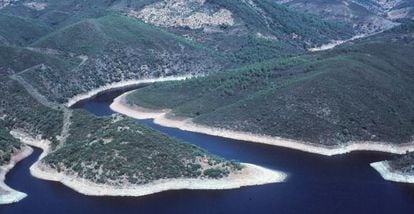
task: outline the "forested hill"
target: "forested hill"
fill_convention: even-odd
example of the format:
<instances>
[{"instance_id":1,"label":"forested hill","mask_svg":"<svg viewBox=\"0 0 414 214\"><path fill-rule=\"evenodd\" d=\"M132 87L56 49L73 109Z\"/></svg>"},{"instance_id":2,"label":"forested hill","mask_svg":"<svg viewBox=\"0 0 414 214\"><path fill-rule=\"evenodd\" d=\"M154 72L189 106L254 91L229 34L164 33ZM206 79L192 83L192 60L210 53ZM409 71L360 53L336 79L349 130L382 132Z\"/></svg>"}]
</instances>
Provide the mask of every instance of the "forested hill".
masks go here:
<instances>
[{"instance_id":1,"label":"forested hill","mask_svg":"<svg viewBox=\"0 0 414 214\"><path fill-rule=\"evenodd\" d=\"M10 163L12 154L14 154L18 152L21 148L22 144L17 140L12 137L7 131L4 126L5 125L0 122L0 166L6 165ZM2 189L0 187L0 193Z\"/></svg>"},{"instance_id":2,"label":"forested hill","mask_svg":"<svg viewBox=\"0 0 414 214\"><path fill-rule=\"evenodd\" d=\"M86 1L80 0L58 1L21 1L6 1L0 9L0 54L4 56L11 55L15 58L0 61L0 67L10 73L15 73L32 84L34 88L51 100L63 103L69 98L75 95L109 83L125 80L165 76L203 73L224 70L276 57L281 58L305 53L308 48L318 46L333 40L350 38L354 33L349 26L340 22L330 22L314 16L297 12L268 0L255 1L218 1L184 0L164 1L160 0L136 1ZM10 66L11 62L21 62L27 60L17 67ZM37 60L41 54L44 61ZM24 52L24 56L14 54Z\"/></svg>"},{"instance_id":3,"label":"forested hill","mask_svg":"<svg viewBox=\"0 0 414 214\"><path fill-rule=\"evenodd\" d=\"M1 13L51 28L55 30L89 18L96 18L112 14L119 14L129 16L163 28L219 50L225 50L232 51L248 49L264 48L281 53L281 51L296 51L305 47L317 46L330 40L348 38L352 32L349 27L337 22L329 22L313 16L297 12L270 0L219 0L171 0L167 1L163 0L129 1L120 0L108 1L98 1L94 0L86 1L77 0L61 1L30 1L20 0L8 5L0 10ZM31 37L40 38L40 34L36 34ZM7 35L2 35L7 39Z\"/></svg>"},{"instance_id":4,"label":"forested hill","mask_svg":"<svg viewBox=\"0 0 414 214\"><path fill-rule=\"evenodd\" d=\"M410 0L314 0L310 1L306 0L275 0L279 3L303 12L309 13L324 17L331 20L339 20L351 24L354 29L360 34L371 34L392 28L405 20L414 19L414 1Z\"/></svg>"},{"instance_id":5,"label":"forested hill","mask_svg":"<svg viewBox=\"0 0 414 214\"><path fill-rule=\"evenodd\" d=\"M281 60L272 60L221 73L180 82L158 83L146 88L140 89L127 98L132 102L148 108L171 108L176 115L194 118L195 122L211 126L255 133L326 144L336 144L351 141L383 141L395 143L411 142L414 131L414 100L413 94L414 66L414 24L410 22L391 30L329 51Z\"/></svg>"}]
</instances>

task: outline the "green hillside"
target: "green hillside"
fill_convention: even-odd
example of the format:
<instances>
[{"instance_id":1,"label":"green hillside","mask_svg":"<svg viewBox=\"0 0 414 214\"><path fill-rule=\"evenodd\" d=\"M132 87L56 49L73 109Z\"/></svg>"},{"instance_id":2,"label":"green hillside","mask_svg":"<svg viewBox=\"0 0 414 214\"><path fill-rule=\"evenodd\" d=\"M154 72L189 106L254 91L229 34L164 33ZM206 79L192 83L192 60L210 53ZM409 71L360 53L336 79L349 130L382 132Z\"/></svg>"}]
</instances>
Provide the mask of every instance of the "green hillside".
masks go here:
<instances>
[{"instance_id":1,"label":"green hillside","mask_svg":"<svg viewBox=\"0 0 414 214\"><path fill-rule=\"evenodd\" d=\"M197 74L224 70L273 58L283 58L304 53L307 48L322 44L331 40L349 38L353 32L348 27L340 23L328 22L315 17L296 12L268 0L260 1L207 1L204 5L192 1L187 5L190 12L189 16L200 13L210 14L222 10L230 11L234 25L204 26L200 28L156 26L150 22L144 23L141 18L130 15L130 11L138 12L162 1L152 0L135 2L118 0L114 1L93 1L71 0L69 1L41 1L41 8L35 9L28 6L29 1L19 1L0 10L0 44L4 46L13 46L13 48L3 47L0 51L4 58L0 60L2 69L17 72L26 71L18 74L42 94L51 100L63 103L69 98L75 95L109 83L125 80L177 75ZM32 60L45 66L28 68L25 64L32 64ZM16 56L17 45L21 48ZM31 50L22 50L28 46Z\"/></svg>"},{"instance_id":2,"label":"green hillside","mask_svg":"<svg viewBox=\"0 0 414 214\"><path fill-rule=\"evenodd\" d=\"M73 57L63 59L65 63L59 67L48 64L46 69L35 69L25 72L22 76L29 81L43 94L52 100L57 100L64 103L67 98L108 83L131 79L139 79L153 77L202 73L212 70L217 70L230 64L223 55L191 41L158 28L144 23L138 20L123 16L106 16L96 19L90 19L70 25L44 37L31 45L36 48L50 49L65 53L73 53ZM77 61L76 65L72 64Z\"/></svg>"},{"instance_id":3,"label":"green hillside","mask_svg":"<svg viewBox=\"0 0 414 214\"><path fill-rule=\"evenodd\" d=\"M36 135L41 135L45 138L49 139L54 143L56 143L57 137L60 134L62 126L63 115L61 111L53 110L37 102L20 84L6 76L6 78L0 80L0 95L2 98L0 104L0 117L3 117L0 121L8 130L15 129L21 129Z\"/></svg>"},{"instance_id":4,"label":"green hillside","mask_svg":"<svg viewBox=\"0 0 414 214\"><path fill-rule=\"evenodd\" d=\"M3 125L0 120L0 167L9 163L11 159L11 155L17 151L21 148L21 143L17 140L13 138L3 126Z\"/></svg>"},{"instance_id":5,"label":"green hillside","mask_svg":"<svg viewBox=\"0 0 414 214\"><path fill-rule=\"evenodd\" d=\"M59 171L63 170L69 174L76 174L81 177L99 183L106 183L110 182L118 184L124 183L123 176L132 184L142 184L160 179L177 178L224 177L232 171L240 169L239 165L214 156L199 148L167 136L144 126L137 124L133 119L104 117L98 118L85 112L79 111L74 113L71 129L71 134L64 145L46 157L44 162ZM205 157L209 159L208 167L202 165L201 159ZM209 174L213 169L219 174Z\"/></svg>"},{"instance_id":6,"label":"green hillside","mask_svg":"<svg viewBox=\"0 0 414 214\"><path fill-rule=\"evenodd\" d=\"M414 153L412 152L402 156L396 157L393 159L386 162L388 162L390 167L397 172L408 175L413 175L414 173Z\"/></svg>"},{"instance_id":7,"label":"green hillside","mask_svg":"<svg viewBox=\"0 0 414 214\"><path fill-rule=\"evenodd\" d=\"M388 0L384 1L372 0L354 0L350 1L336 0L314 0L310 1L306 0L276 0L276 2L302 12L310 13L329 20L335 20L344 22L350 24L355 31L359 34L370 34L380 32L395 27L399 23L404 21L404 19L412 19L414 16L414 2L410 0Z\"/></svg>"},{"instance_id":8,"label":"green hillside","mask_svg":"<svg viewBox=\"0 0 414 214\"><path fill-rule=\"evenodd\" d=\"M339 22L332 22L294 11L269 0L239 1L220 1L212 0L200 5L191 1L186 5L192 14L199 13L213 13L220 9L230 10L235 23L231 26L213 26L205 28L190 29L186 27L166 27L162 26L165 30L191 39L211 49L226 53L234 58L237 63L251 63L266 59L300 53L310 47L318 46L332 40L349 38L354 33L349 26ZM57 44L53 40L51 45L57 46L77 52L88 51L98 48L100 44L97 40L102 39L93 23L85 23L86 20L112 15L125 15L132 11L140 11L152 5L162 3L164 0L128 1L121 0L109 1L84 1L80 0L60 1L41 1L46 5L42 10L36 10L29 8L25 4L31 2L21 0L10 6L2 9L1 12L20 19L31 20L35 23L39 23L56 31L54 35L65 32L72 36L85 39L85 43L92 36L97 35L96 39L79 49L75 48L82 44L73 43L73 47L64 39ZM78 25L69 29L65 28L81 21L83 26ZM32 32L28 29L27 34ZM153 36L158 34L150 34Z\"/></svg>"},{"instance_id":9,"label":"green hillside","mask_svg":"<svg viewBox=\"0 0 414 214\"><path fill-rule=\"evenodd\" d=\"M67 26L40 39L31 45L35 47L45 47L78 54L84 54L89 55L98 53L114 46L121 47L131 47L145 49L167 49L171 48L179 51L181 45L193 48L203 49L203 47L197 44L183 38L142 22L138 20L123 16L114 15L110 15L94 19L89 19Z\"/></svg>"},{"instance_id":10,"label":"green hillside","mask_svg":"<svg viewBox=\"0 0 414 214\"><path fill-rule=\"evenodd\" d=\"M258 64L235 70L180 82L158 83L146 88L140 89L128 97L129 101L149 108L171 108L176 115L192 117L195 122L211 126L309 141L326 144L334 144L357 140L387 141L395 143L402 143L410 141L414 128L414 100L411 95L414 91L412 83L414 76L412 72L414 65L411 59L414 57L414 39L412 35L414 25L409 24L379 35L359 41L354 44L329 51L300 57L295 57L282 61L278 60Z\"/></svg>"},{"instance_id":11,"label":"green hillside","mask_svg":"<svg viewBox=\"0 0 414 214\"><path fill-rule=\"evenodd\" d=\"M228 54L234 57L237 62L244 64L256 62L277 57L285 57L291 55L302 53L307 49L311 47L319 46L332 40L336 40L348 38L354 33L350 27L340 22L330 22L314 16L297 12L286 7L277 4L273 1L269 0L238 1L228 0L212 0L206 2L201 8L214 11L218 8L229 10L232 14L235 24L231 26L223 26L204 28L198 30L194 30L183 27L169 27L168 29L174 32L182 35L186 35L207 46ZM193 6L195 11L204 11L196 6ZM212 28L213 33L206 30Z\"/></svg>"},{"instance_id":12,"label":"green hillside","mask_svg":"<svg viewBox=\"0 0 414 214\"><path fill-rule=\"evenodd\" d=\"M77 0L55 1L49 1L51 0L37 2L29 0L19 0L9 6L1 9L1 13L7 14L13 16L23 17L27 19L42 23L47 26L55 30L63 27L80 21L84 19L102 17L100 16L108 15L111 11L107 9L108 1L91 1ZM32 2L44 4L44 6L40 9L35 9L31 8L26 5L28 3L34 3Z\"/></svg>"},{"instance_id":13,"label":"green hillside","mask_svg":"<svg viewBox=\"0 0 414 214\"><path fill-rule=\"evenodd\" d=\"M51 32L50 28L42 23L32 19L29 19L11 15L8 15L0 13L0 39L0 44L6 45L23 46L27 45L33 42L43 36Z\"/></svg>"},{"instance_id":14,"label":"green hillside","mask_svg":"<svg viewBox=\"0 0 414 214\"><path fill-rule=\"evenodd\" d=\"M74 66L80 59L72 59L68 56L57 54L48 54L47 51L41 50L38 51L27 48L4 46L0 46L0 68L2 73L7 73L11 74L18 73L27 69L34 66L42 64L58 67L64 68L65 67L69 67L73 64Z\"/></svg>"}]
</instances>

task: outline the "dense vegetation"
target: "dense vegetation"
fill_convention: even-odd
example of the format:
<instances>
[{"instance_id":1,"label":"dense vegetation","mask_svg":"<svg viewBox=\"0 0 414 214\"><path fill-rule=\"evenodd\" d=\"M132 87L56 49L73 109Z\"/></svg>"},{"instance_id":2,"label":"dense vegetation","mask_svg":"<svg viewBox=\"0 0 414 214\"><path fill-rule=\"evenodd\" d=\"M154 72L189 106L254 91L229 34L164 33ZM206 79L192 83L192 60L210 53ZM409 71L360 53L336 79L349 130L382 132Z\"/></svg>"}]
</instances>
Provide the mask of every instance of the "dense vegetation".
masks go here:
<instances>
[{"instance_id":1,"label":"dense vegetation","mask_svg":"<svg viewBox=\"0 0 414 214\"><path fill-rule=\"evenodd\" d=\"M350 24L359 34L368 34L378 32L389 29L395 26L404 19L412 19L414 16L414 2L411 0L387 0L383 1L375 0L354 0L345 2L342 0L288 0L290 1L282 0L275 0L276 2L290 7L300 11L321 16L330 20L334 20L343 21Z\"/></svg>"},{"instance_id":2,"label":"dense vegetation","mask_svg":"<svg viewBox=\"0 0 414 214\"><path fill-rule=\"evenodd\" d=\"M26 69L44 62L57 63L55 59L46 57L44 54L37 53L23 48L0 46L0 79L0 139L0 165L6 164L10 160L11 154L17 151L20 147L20 143L9 134L9 130L18 129L26 131L34 135L39 135L52 141L55 146L57 143L57 137L61 132L63 116L61 111L53 110L41 104L27 92L25 88L16 81L10 78L11 76Z\"/></svg>"},{"instance_id":3,"label":"dense vegetation","mask_svg":"<svg viewBox=\"0 0 414 214\"><path fill-rule=\"evenodd\" d=\"M60 134L62 126L63 115L61 111L53 110L44 106L31 97L24 88L15 81L5 77L4 79L0 79L0 97L2 97L0 104L0 117L5 126L9 129L21 129L36 135L40 135L51 140L52 142L56 143L57 137Z\"/></svg>"},{"instance_id":4,"label":"dense vegetation","mask_svg":"<svg viewBox=\"0 0 414 214\"><path fill-rule=\"evenodd\" d=\"M1 120L0 123L0 166L2 166L9 163L11 159L11 155L13 154L21 148L21 143L10 135L9 133L2 124Z\"/></svg>"},{"instance_id":5,"label":"dense vegetation","mask_svg":"<svg viewBox=\"0 0 414 214\"><path fill-rule=\"evenodd\" d=\"M215 53L207 48L178 36L132 18L116 15L111 15L94 19L90 19L70 25L44 37L32 44L33 48L52 49L62 53L72 53L79 57L68 58L64 55L52 55L63 63L47 63L47 69L33 69L24 73L23 77L31 82L40 91L51 99L63 102L68 98L80 93L103 85L108 83L121 81L127 79L138 79L153 77L199 73L218 69L227 64L221 54Z\"/></svg>"},{"instance_id":6,"label":"dense vegetation","mask_svg":"<svg viewBox=\"0 0 414 214\"><path fill-rule=\"evenodd\" d=\"M124 183L143 184L159 179L175 178L222 177L235 170L241 168L238 164L218 158L195 146L180 141L138 124L133 120L120 117L104 117L98 118L82 111L78 111L74 113L71 129L71 134L64 145L46 157L44 161L59 171L64 170L68 173L75 173L84 178L100 183L110 183L117 184ZM205 157L208 161L202 162Z\"/></svg>"},{"instance_id":7,"label":"dense vegetation","mask_svg":"<svg viewBox=\"0 0 414 214\"><path fill-rule=\"evenodd\" d=\"M30 1L20 0L0 10L0 45L4 46L1 54L5 57L1 69L18 72L30 68L20 75L50 100L63 103L70 97L108 83L132 79L217 71L276 57L281 58L302 53L309 47L319 45L329 40L349 38L352 32L343 24L324 21L318 18L293 11L269 0L259 1L208 1L199 8L200 11L214 11L218 8L224 8L232 12L236 23L232 26L220 26L211 33L201 29L190 29L183 27L156 27L126 15L131 10L137 11L160 0L133 1L84 1L80 0L58 1L41 1L45 5L40 9L34 9L27 6ZM31 68L24 65L26 60L39 62L45 66ZM34 60L42 57L44 60Z\"/></svg>"},{"instance_id":8,"label":"dense vegetation","mask_svg":"<svg viewBox=\"0 0 414 214\"><path fill-rule=\"evenodd\" d=\"M50 28L41 23L39 23L35 20L33 20L16 16L3 14L0 13L0 44L4 43L6 45L27 45L33 42L40 37L45 35L51 31Z\"/></svg>"},{"instance_id":9,"label":"dense vegetation","mask_svg":"<svg viewBox=\"0 0 414 214\"><path fill-rule=\"evenodd\" d=\"M206 7L217 8L225 8L231 11L236 20L236 24L232 26L221 27L216 33L209 33L180 28L171 29L175 32L182 35L189 35L208 47L212 47L233 57L238 64L247 64L274 58L281 58L302 53L311 47L319 46L332 40L336 40L349 38L353 32L350 27L339 21L331 22L307 14L299 13L284 6L279 5L270 0L237 1L229 0L212 0L206 2Z\"/></svg>"},{"instance_id":10,"label":"dense vegetation","mask_svg":"<svg viewBox=\"0 0 414 214\"><path fill-rule=\"evenodd\" d=\"M395 158L392 160L388 161L389 164L392 169L402 173L410 175L414 175L414 152L411 152L399 157Z\"/></svg>"},{"instance_id":11,"label":"dense vegetation","mask_svg":"<svg viewBox=\"0 0 414 214\"><path fill-rule=\"evenodd\" d=\"M162 83L138 90L128 97L129 101L149 108L171 108L176 115L191 117L198 123L224 128L327 144L336 144L351 141L385 141L400 143L411 141L414 130L414 100L411 95L414 91L414 87L411 83L414 79L413 69L414 47L414 25L409 23L393 30L330 51L282 60L270 61L226 72L180 82Z\"/></svg>"}]
</instances>

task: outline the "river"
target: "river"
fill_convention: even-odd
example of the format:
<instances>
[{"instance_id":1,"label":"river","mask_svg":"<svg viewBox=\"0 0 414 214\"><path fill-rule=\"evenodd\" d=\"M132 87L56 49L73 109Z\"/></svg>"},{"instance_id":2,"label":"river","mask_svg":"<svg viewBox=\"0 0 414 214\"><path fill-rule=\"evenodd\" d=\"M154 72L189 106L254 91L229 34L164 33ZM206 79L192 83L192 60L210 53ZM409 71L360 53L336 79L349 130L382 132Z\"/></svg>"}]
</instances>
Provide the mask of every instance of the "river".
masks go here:
<instances>
[{"instance_id":1,"label":"river","mask_svg":"<svg viewBox=\"0 0 414 214\"><path fill-rule=\"evenodd\" d=\"M410 185L394 183L383 180L379 174L369 166L369 163L387 159L392 155L370 152L355 152L350 154L331 157L321 156L283 148L228 139L183 131L177 129L163 127L155 124L150 120L141 120L137 122L150 126L157 130L203 148L214 154L230 159L251 163L286 172L289 176L286 182L231 190L188 190L170 191L142 197L94 197L82 195L56 182L45 181L34 178L30 175L29 168L37 159L41 151L36 148L33 154L21 162L7 174L6 183L13 188L28 194L28 197L18 203L10 205L0 205L0 214L37 213L47 214L64 213L118 213L194 213L198 214L209 213L307 213L414 213L414 185ZM113 113L109 108L110 101L121 92L111 92L77 104L75 108L82 108L98 116L109 115Z\"/></svg>"}]
</instances>

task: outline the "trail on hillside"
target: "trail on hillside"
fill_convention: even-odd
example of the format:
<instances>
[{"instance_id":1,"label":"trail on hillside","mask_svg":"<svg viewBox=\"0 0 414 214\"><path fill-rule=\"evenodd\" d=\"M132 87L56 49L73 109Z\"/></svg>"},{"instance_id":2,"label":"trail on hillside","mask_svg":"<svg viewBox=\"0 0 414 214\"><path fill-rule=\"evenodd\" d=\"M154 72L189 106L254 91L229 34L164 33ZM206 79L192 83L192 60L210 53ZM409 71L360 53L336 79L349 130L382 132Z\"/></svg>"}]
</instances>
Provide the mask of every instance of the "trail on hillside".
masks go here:
<instances>
[{"instance_id":1,"label":"trail on hillside","mask_svg":"<svg viewBox=\"0 0 414 214\"><path fill-rule=\"evenodd\" d=\"M17 82L34 98L40 103L45 106L54 110L63 112L63 123L61 133L59 137L58 138L59 143L58 147L62 146L65 142L70 133L70 126L71 122L72 110L71 110L67 108L63 105L55 102L51 102L34 87L23 78L19 75L30 70L38 68L45 65L39 64L24 70L18 73L14 74L10 76L9 77ZM83 63L87 60L82 60L82 64Z\"/></svg>"}]
</instances>

